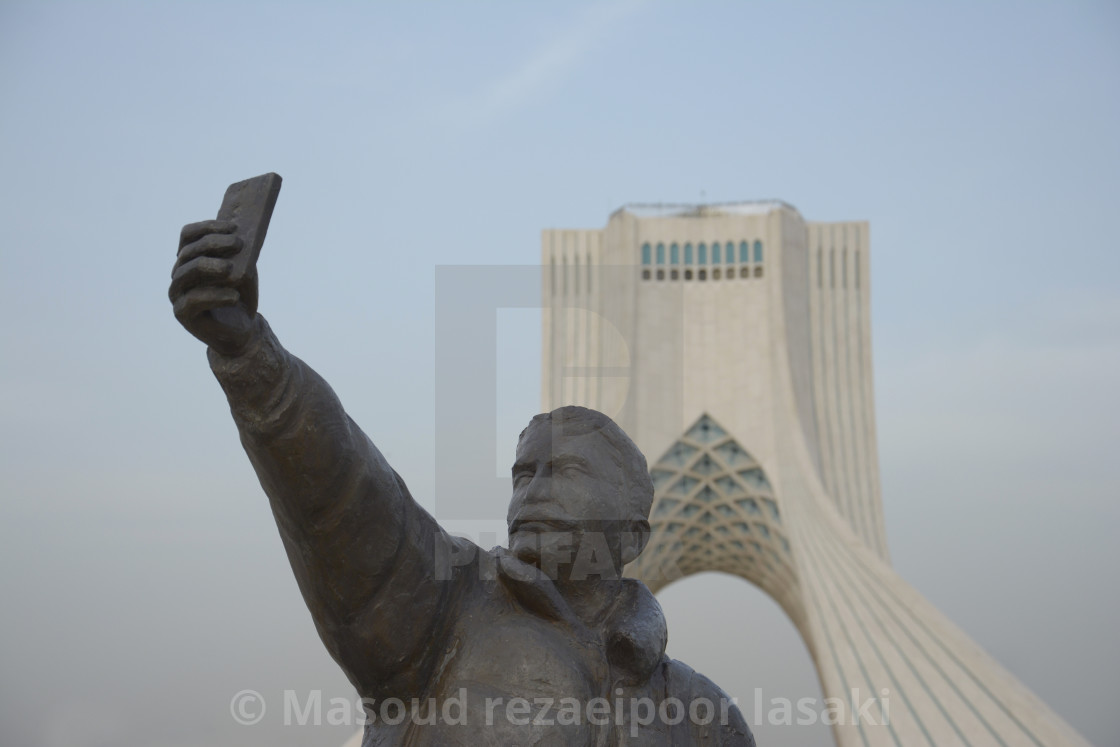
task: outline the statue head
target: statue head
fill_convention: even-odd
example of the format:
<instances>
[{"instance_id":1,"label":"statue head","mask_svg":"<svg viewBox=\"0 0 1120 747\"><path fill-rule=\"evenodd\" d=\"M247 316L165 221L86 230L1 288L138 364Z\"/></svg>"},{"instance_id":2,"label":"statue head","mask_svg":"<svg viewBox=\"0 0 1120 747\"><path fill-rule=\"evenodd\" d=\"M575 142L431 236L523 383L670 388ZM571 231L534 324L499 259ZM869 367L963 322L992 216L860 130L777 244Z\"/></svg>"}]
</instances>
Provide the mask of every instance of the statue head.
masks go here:
<instances>
[{"instance_id":1,"label":"statue head","mask_svg":"<svg viewBox=\"0 0 1120 747\"><path fill-rule=\"evenodd\" d=\"M556 580L621 577L623 566L638 557L649 537L648 519L654 492L644 455L618 425L603 413L581 407L568 406L535 416L520 436L512 472L513 493L507 517L510 548L519 558L534 565Z\"/></svg>"}]
</instances>

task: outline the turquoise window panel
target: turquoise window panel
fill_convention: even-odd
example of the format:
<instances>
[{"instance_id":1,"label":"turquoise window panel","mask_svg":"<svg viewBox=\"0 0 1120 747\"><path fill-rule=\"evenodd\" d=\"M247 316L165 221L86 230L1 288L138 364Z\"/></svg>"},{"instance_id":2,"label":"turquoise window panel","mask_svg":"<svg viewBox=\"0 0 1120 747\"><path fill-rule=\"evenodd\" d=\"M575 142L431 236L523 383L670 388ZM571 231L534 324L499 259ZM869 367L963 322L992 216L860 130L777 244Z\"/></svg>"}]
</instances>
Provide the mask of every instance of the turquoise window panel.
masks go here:
<instances>
[{"instance_id":1,"label":"turquoise window panel","mask_svg":"<svg viewBox=\"0 0 1120 747\"><path fill-rule=\"evenodd\" d=\"M722 438L726 436L726 432L707 415L703 415L692 428L686 432L686 436L690 439L704 443L708 443Z\"/></svg>"},{"instance_id":2,"label":"turquoise window panel","mask_svg":"<svg viewBox=\"0 0 1120 747\"><path fill-rule=\"evenodd\" d=\"M707 476L721 469L719 465L706 453L692 465L692 470L701 475Z\"/></svg>"},{"instance_id":3,"label":"turquoise window panel","mask_svg":"<svg viewBox=\"0 0 1120 747\"><path fill-rule=\"evenodd\" d=\"M678 442L672 448L659 462L659 466L663 465L673 467L684 467L691 458L698 450L697 448L683 443Z\"/></svg>"},{"instance_id":4,"label":"turquoise window panel","mask_svg":"<svg viewBox=\"0 0 1120 747\"><path fill-rule=\"evenodd\" d=\"M698 480L687 475L683 475L673 486L669 492L684 497L688 497L694 487L698 484Z\"/></svg>"},{"instance_id":5,"label":"turquoise window panel","mask_svg":"<svg viewBox=\"0 0 1120 747\"><path fill-rule=\"evenodd\" d=\"M739 499L734 502L749 514L756 515L760 515L761 511L756 500L752 498L748 498L744 499Z\"/></svg>"},{"instance_id":6,"label":"turquoise window panel","mask_svg":"<svg viewBox=\"0 0 1120 747\"><path fill-rule=\"evenodd\" d=\"M650 473L655 489L659 488L676 475L673 471L661 469L652 469Z\"/></svg>"}]
</instances>

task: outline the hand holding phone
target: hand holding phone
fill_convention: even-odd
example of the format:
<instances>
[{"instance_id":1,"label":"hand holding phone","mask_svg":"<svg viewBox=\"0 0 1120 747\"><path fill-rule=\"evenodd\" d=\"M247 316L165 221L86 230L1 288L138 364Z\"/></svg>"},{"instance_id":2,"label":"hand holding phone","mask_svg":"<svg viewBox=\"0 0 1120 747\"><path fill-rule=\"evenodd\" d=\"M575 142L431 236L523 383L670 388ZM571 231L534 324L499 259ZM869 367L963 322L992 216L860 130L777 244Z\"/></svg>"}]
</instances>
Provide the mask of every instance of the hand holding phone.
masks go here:
<instances>
[{"instance_id":1,"label":"hand holding phone","mask_svg":"<svg viewBox=\"0 0 1120 747\"><path fill-rule=\"evenodd\" d=\"M258 297L256 265L281 185L281 177L273 172L230 185L225 194L217 219L189 224L182 229L178 255L173 271L169 294L177 319L193 335L223 355L239 355L253 338Z\"/></svg>"}]
</instances>

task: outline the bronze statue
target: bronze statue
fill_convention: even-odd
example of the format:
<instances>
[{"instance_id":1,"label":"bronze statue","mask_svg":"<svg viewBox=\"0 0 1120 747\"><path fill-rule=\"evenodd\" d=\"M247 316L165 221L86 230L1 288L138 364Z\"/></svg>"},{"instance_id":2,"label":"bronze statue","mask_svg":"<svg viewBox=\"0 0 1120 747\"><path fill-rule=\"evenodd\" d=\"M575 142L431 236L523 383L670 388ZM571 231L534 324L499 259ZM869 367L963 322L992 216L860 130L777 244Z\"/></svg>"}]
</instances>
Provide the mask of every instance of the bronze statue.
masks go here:
<instances>
[{"instance_id":1,"label":"bronze statue","mask_svg":"<svg viewBox=\"0 0 1120 747\"><path fill-rule=\"evenodd\" d=\"M184 226L169 294L179 323L208 346L210 366L225 391L245 449L268 496L294 573L322 640L360 694L369 716L362 745L754 745L752 735L737 707L711 681L664 654L668 631L659 605L644 584L622 576L621 569L644 549L653 492L644 457L625 433L604 414L575 406L536 416L519 437L508 518L509 549L482 550L465 539L450 536L413 499L403 481L344 410L326 381L282 347L257 309L256 259L280 181L231 186L247 207L229 210L230 194L218 219Z\"/></svg>"}]
</instances>

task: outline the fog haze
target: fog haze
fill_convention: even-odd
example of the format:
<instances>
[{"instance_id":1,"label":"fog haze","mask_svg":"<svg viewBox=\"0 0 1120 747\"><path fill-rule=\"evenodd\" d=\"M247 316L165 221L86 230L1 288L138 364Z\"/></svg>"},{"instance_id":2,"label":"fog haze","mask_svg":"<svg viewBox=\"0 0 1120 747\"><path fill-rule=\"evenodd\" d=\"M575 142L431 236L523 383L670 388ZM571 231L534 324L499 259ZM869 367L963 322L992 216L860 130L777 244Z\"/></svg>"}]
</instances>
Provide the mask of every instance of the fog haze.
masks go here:
<instances>
[{"instance_id":1,"label":"fog haze","mask_svg":"<svg viewBox=\"0 0 1120 747\"><path fill-rule=\"evenodd\" d=\"M598 228L621 203L783 199L809 219L870 221L875 390L883 497L891 559L897 572L1096 745L1120 744L1117 565L1120 486L1114 453L1120 441L1120 256L1115 221L1120 182L1120 11L1114 3L523 3L4 3L0 8L0 496L0 744L34 747L339 746L355 728L284 726L282 691L354 699L354 692L321 645L295 585L269 510L200 345L175 323L166 294L181 224L215 216L226 184L272 170L285 180L261 260L261 309L286 347L318 369L424 505L434 507L435 272L440 265L535 265L541 228ZM820 697L810 656L777 605L739 578L704 575L675 583L659 595L670 623L669 653L708 675L750 710L755 699ZM498 316L499 447L511 462L517 432L539 406L540 344L536 312L522 310ZM826 727L755 726L760 745L831 744ZM237 725L230 698L246 688L261 692L270 710L258 726ZM479 521L502 519L509 494L484 497L494 508Z\"/></svg>"}]
</instances>

